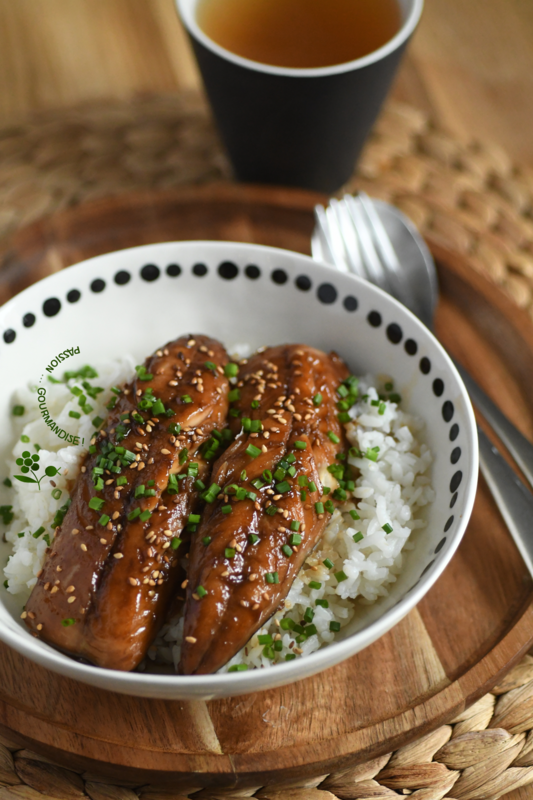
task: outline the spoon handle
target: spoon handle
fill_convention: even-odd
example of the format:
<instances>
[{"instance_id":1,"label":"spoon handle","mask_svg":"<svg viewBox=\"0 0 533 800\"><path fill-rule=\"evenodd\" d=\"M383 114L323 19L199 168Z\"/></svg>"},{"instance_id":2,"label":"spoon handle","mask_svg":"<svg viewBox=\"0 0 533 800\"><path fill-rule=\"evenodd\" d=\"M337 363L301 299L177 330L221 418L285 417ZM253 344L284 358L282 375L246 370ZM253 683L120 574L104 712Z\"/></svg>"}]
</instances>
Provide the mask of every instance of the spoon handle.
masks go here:
<instances>
[{"instance_id":1,"label":"spoon handle","mask_svg":"<svg viewBox=\"0 0 533 800\"><path fill-rule=\"evenodd\" d=\"M474 403L513 457L529 483L533 489L533 446L499 409L463 367L455 362L457 368Z\"/></svg>"},{"instance_id":2,"label":"spoon handle","mask_svg":"<svg viewBox=\"0 0 533 800\"><path fill-rule=\"evenodd\" d=\"M478 427L480 455L480 467L494 499L530 573L533 577L533 496L526 488L499 452L492 444L484 432Z\"/></svg>"}]
</instances>

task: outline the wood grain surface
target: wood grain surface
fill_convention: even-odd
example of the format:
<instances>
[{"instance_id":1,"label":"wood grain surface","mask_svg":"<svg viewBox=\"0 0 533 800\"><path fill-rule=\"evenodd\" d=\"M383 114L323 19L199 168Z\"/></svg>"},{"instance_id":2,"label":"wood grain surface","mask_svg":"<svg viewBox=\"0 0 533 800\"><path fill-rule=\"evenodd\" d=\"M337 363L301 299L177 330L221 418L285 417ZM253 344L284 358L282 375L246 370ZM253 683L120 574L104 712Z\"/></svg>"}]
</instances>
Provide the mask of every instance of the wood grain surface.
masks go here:
<instances>
[{"instance_id":1,"label":"wood grain surface","mask_svg":"<svg viewBox=\"0 0 533 800\"><path fill-rule=\"evenodd\" d=\"M176 16L174 0L0 0L0 126L12 124L32 111L60 107L102 98L124 98L140 92L166 92L181 88L198 88L200 81L184 32ZM483 139L501 144L515 159L533 165L533 3L529 0L426 0L424 13L398 77L392 95L426 111L458 137Z\"/></svg>"},{"instance_id":2,"label":"wood grain surface","mask_svg":"<svg viewBox=\"0 0 533 800\"><path fill-rule=\"evenodd\" d=\"M253 786L328 773L391 751L442 724L487 691L533 641L533 583L482 480L472 518L459 550L444 574L414 611L375 644L345 662L310 679L267 692L209 702L157 701L118 695L83 685L42 669L5 646L0 645L0 726L32 749L75 768L89 770L103 780L156 784L170 788L233 785ZM42 276L84 258L117 248L163 240L199 238L239 240L288 247L308 254L315 195L295 191L221 185L162 192L146 192L85 204L24 229L13 236L7 253L1 254L4 298ZM529 400L533 367L533 322L489 280L469 266L468 259L429 241L438 262L442 296L437 315L437 332L444 345L465 364L527 434L533 434L533 412Z\"/></svg>"}]
</instances>

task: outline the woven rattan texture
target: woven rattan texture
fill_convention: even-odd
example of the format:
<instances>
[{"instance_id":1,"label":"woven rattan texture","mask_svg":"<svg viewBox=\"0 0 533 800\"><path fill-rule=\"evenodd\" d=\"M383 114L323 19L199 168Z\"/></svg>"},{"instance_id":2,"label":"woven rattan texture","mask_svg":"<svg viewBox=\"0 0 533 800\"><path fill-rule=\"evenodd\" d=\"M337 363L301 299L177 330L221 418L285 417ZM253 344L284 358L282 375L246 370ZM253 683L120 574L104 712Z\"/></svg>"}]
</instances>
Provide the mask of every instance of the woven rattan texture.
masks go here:
<instances>
[{"instance_id":1,"label":"woven rattan texture","mask_svg":"<svg viewBox=\"0 0 533 800\"><path fill-rule=\"evenodd\" d=\"M144 188L163 188L232 178L203 101L196 94L144 98L118 105L98 105L36 117L19 126L0 131L0 238L42 216L95 197ZM485 143L461 143L435 126L422 112L393 103L384 110L347 189L362 188L401 207L428 237L468 256L473 266L488 275L533 317L533 170L515 166L504 152ZM375 800L409 795L412 800L497 800L533 800L533 658L527 655L502 683L456 719L427 736L392 753L343 773L319 776L313 781L237 791L207 789L190 796L205 799L255 797L265 800ZM100 783L97 775L77 774L0 738L0 800L77 800L87 796L93 800L179 800L189 794L164 794L155 787L123 787Z\"/></svg>"}]
</instances>

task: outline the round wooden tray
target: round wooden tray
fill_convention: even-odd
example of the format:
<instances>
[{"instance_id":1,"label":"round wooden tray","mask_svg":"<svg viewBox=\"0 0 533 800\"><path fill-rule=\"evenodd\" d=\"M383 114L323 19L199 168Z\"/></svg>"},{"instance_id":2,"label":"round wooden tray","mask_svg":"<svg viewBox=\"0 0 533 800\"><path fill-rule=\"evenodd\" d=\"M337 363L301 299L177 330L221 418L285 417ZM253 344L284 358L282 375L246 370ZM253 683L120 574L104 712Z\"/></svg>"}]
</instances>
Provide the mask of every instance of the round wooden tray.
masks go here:
<instances>
[{"instance_id":1,"label":"round wooden tray","mask_svg":"<svg viewBox=\"0 0 533 800\"><path fill-rule=\"evenodd\" d=\"M175 790L227 785L258 786L337 770L388 752L446 722L488 690L533 643L533 583L481 479L473 516L463 541L450 566L419 606L386 636L348 661L308 680L264 693L208 702L158 701L122 696L79 684L41 668L0 644L0 727L26 746L68 766L133 785L156 784ZM313 205L320 197L296 190L214 185L166 192L144 192L97 201L54 216L18 232L1 255L0 297L2 301L43 276L92 255L148 242L202 238L250 241L309 253ZM533 322L490 281L470 267L467 259L430 241L439 269L442 298L438 309L437 332L444 345L465 364L527 436L533 435L533 411L530 400L533 365Z\"/></svg>"}]
</instances>

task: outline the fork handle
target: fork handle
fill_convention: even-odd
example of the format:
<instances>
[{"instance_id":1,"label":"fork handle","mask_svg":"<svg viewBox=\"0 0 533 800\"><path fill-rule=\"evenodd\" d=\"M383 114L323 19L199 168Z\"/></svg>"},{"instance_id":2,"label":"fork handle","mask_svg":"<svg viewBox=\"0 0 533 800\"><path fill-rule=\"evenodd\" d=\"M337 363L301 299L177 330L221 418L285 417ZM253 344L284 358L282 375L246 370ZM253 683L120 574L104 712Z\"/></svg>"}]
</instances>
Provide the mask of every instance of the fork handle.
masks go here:
<instances>
[{"instance_id":1,"label":"fork handle","mask_svg":"<svg viewBox=\"0 0 533 800\"><path fill-rule=\"evenodd\" d=\"M514 459L533 489L533 446L499 409L461 365L455 362L457 368L474 403L498 436Z\"/></svg>"},{"instance_id":2,"label":"fork handle","mask_svg":"<svg viewBox=\"0 0 533 800\"><path fill-rule=\"evenodd\" d=\"M513 470L498 451L492 444L484 432L478 427L480 455L480 468L501 514L515 542L526 565L533 577L533 496L519 479Z\"/></svg>"}]
</instances>

